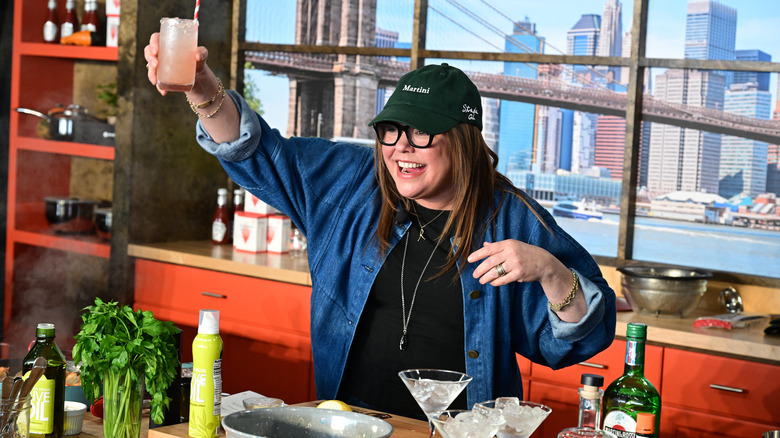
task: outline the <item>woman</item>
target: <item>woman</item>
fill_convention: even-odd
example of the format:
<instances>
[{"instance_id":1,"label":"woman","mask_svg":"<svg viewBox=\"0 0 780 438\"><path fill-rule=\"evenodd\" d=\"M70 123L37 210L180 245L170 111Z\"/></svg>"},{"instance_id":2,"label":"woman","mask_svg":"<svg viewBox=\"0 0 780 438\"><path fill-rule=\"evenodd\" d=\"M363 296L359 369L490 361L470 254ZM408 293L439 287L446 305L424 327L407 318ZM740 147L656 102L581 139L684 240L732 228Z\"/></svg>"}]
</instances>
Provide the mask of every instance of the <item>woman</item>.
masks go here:
<instances>
[{"instance_id":1,"label":"woman","mask_svg":"<svg viewBox=\"0 0 780 438\"><path fill-rule=\"evenodd\" d=\"M591 256L555 223L553 217L496 171L497 158L482 139L481 102L476 87L463 72L446 64L427 66L404 75L384 109L370 123L378 135L374 149L315 138L285 138L249 108L239 94L225 90L206 64L207 50L201 46L196 54L197 70L194 88L186 94L192 109L200 118L196 137L203 148L218 157L234 181L289 216L309 239L309 265L313 284L311 333L318 399L338 398L352 404L408 416L419 416L420 411L397 375L405 368L442 368L463 371L474 377L463 396L451 406L463 408L500 396L522 396L522 384L515 353L556 369L583 361L609 346L615 335L615 297ZM149 80L156 84L158 34L154 34L145 50Z\"/></svg>"}]
</instances>

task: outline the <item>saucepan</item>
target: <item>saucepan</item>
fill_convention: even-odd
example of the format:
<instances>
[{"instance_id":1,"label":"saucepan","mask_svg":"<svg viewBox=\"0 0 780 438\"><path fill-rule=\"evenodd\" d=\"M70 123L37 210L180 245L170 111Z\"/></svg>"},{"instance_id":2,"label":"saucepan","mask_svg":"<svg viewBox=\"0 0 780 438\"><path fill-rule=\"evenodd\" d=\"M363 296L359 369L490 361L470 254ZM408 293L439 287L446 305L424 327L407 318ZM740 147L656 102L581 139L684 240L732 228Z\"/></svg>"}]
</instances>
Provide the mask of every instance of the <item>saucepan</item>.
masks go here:
<instances>
[{"instance_id":1,"label":"saucepan","mask_svg":"<svg viewBox=\"0 0 780 438\"><path fill-rule=\"evenodd\" d=\"M87 234L93 232L95 227L94 216L95 207L98 205L98 201L83 198L71 197L44 197L46 218L50 225L51 229L57 233L66 234Z\"/></svg>"},{"instance_id":2,"label":"saucepan","mask_svg":"<svg viewBox=\"0 0 780 438\"><path fill-rule=\"evenodd\" d=\"M16 111L25 114L37 116L44 120L48 126L48 136L44 131L44 137L54 140L65 141L73 141L74 137L74 124L85 121L97 121L98 119L88 114L88 110L80 105L70 105L64 109L57 109L50 111L48 115L38 111L26 108L16 108Z\"/></svg>"}]
</instances>

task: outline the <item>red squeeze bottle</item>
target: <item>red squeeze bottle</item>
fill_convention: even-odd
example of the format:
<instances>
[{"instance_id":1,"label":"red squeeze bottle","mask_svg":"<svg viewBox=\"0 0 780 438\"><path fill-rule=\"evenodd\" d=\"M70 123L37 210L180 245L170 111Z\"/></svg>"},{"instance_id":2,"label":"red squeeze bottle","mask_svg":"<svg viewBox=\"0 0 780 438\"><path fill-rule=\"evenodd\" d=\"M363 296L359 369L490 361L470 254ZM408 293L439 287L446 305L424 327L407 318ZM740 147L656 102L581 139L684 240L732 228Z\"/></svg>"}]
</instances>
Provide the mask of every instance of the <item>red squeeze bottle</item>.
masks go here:
<instances>
[{"instance_id":1,"label":"red squeeze bottle","mask_svg":"<svg viewBox=\"0 0 780 438\"><path fill-rule=\"evenodd\" d=\"M56 0L48 0L48 12L46 20L43 27L43 38L46 43L55 43L58 41L59 25L60 25L57 13L57 7Z\"/></svg>"}]
</instances>

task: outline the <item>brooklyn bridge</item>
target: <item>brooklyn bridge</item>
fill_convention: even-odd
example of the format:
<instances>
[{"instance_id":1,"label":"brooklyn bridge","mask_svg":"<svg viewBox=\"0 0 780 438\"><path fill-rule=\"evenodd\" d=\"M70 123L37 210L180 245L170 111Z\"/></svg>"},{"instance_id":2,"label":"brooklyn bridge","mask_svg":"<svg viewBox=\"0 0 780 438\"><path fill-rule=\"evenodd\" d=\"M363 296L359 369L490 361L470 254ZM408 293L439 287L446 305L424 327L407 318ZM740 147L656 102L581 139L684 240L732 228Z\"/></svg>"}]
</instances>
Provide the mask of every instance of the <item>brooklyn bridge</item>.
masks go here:
<instances>
[{"instance_id":1,"label":"brooklyn bridge","mask_svg":"<svg viewBox=\"0 0 780 438\"><path fill-rule=\"evenodd\" d=\"M483 97L517 101L607 115L625 117L627 94L600 88L585 87L546 80L537 80L504 75L475 72L466 72L478 87ZM780 122L746 117L710 108L671 103L656 99L646 93L643 98L642 110L643 120L676 126L742 137L774 144L780 143ZM343 73L335 70L336 60L333 55L326 55L274 52L250 52L245 59L256 68L293 77L326 79ZM375 75L378 85L392 87L404 73L409 72L409 63L377 58Z\"/></svg>"}]
</instances>

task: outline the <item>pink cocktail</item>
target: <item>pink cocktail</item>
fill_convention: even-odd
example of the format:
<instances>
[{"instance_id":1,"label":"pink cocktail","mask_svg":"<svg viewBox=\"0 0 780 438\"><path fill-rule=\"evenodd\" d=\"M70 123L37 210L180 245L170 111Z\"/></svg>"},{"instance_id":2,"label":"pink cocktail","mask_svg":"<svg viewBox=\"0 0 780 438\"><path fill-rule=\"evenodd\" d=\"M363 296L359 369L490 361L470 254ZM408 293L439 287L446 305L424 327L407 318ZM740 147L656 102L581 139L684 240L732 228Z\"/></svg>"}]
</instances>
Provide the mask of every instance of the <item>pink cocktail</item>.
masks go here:
<instances>
[{"instance_id":1,"label":"pink cocktail","mask_svg":"<svg viewBox=\"0 0 780 438\"><path fill-rule=\"evenodd\" d=\"M194 82L196 62L195 57L198 35L198 21L178 18L162 18L161 22L158 59L159 63L157 72L159 89L170 91L189 91L192 87Z\"/></svg>"}]
</instances>

